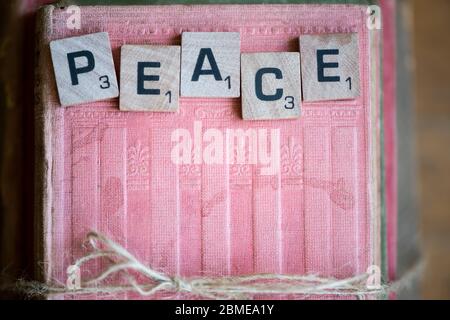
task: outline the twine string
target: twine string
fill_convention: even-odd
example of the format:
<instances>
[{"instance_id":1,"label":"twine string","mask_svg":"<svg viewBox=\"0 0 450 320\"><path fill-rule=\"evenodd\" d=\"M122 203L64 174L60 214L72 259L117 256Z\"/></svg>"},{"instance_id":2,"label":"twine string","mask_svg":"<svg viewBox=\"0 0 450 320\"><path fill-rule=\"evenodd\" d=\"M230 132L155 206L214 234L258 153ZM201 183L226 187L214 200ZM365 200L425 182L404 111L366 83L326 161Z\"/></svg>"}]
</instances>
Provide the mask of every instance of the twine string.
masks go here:
<instances>
[{"instance_id":1,"label":"twine string","mask_svg":"<svg viewBox=\"0 0 450 320\"><path fill-rule=\"evenodd\" d=\"M419 264L402 279L390 285L382 284L375 288L367 287L367 281L370 275L366 273L343 279L325 278L313 275L256 274L252 275L213 277L200 277L186 278L177 276L173 277L141 263L138 259L122 246L107 237L96 232L90 232L87 238L92 248L91 252L75 261L74 265L81 269L90 261L107 258L111 264L92 278L82 281L80 288L70 289L65 286L55 286L32 283L22 284L28 293L36 293L48 295L56 295L67 294L71 295L108 293L113 294L134 291L143 296L151 296L160 293L186 293L195 297L214 299L246 299L251 298L255 295L277 295L296 294L308 296L317 295L352 296L363 299L369 295L376 296L382 294L387 294L404 286L405 282L410 282L413 275L421 272L423 265ZM124 275L127 284L109 285L105 282L113 275ZM145 277L149 281L136 280L136 276Z\"/></svg>"}]
</instances>

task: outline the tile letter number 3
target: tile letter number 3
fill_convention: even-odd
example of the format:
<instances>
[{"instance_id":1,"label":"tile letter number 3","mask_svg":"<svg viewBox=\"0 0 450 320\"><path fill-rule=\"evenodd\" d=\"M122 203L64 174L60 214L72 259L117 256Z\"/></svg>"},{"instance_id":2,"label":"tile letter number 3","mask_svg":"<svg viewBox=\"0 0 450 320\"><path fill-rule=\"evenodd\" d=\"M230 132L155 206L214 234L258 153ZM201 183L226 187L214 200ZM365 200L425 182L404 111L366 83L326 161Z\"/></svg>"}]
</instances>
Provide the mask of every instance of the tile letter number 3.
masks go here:
<instances>
[{"instance_id":1,"label":"tile letter number 3","mask_svg":"<svg viewBox=\"0 0 450 320\"><path fill-rule=\"evenodd\" d=\"M109 37L106 32L98 33L52 41L50 45L52 59L60 101L62 106L67 106L91 102L118 97L119 93L116 74L113 61Z\"/></svg>"}]
</instances>

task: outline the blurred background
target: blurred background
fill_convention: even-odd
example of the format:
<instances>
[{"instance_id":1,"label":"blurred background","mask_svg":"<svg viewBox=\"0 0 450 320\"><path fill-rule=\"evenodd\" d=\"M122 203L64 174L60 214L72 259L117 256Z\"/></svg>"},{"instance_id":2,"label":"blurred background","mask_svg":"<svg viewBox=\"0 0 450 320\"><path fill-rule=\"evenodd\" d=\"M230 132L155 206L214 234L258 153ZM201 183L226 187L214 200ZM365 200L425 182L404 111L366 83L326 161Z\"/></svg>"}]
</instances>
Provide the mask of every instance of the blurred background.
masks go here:
<instances>
[{"instance_id":1,"label":"blurred background","mask_svg":"<svg viewBox=\"0 0 450 320\"><path fill-rule=\"evenodd\" d=\"M396 6L397 26L397 85L398 185L399 273L404 272L421 254L426 261L425 272L413 295L405 296L428 299L450 299L450 53L450 0L393 0ZM33 193L33 147L34 113L22 106L33 106L34 66L34 14L39 4L53 2L42 0L18 0L14 1L1 1L0 8L0 171L0 224L2 248L0 253L0 276L3 281L12 275L26 277L33 274ZM17 165L25 162L29 165Z\"/></svg>"},{"instance_id":2,"label":"blurred background","mask_svg":"<svg viewBox=\"0 0 450 320\"><path fill-rule=\"evenodd\" d=\"M450 28L450 1L444 0L435 0L429 1L415 0L410 3L413 17L412 22L412 37L414 52L414 73L415 83L414 88L415 108L415 128L417 163L417 176L420 204L420 221L423 243L423 253L427 263L427 267L422 283L422 294L424 298L441 298L450 299L450 75L450 37L447 33Z\"/></svg>"}]
</instances>

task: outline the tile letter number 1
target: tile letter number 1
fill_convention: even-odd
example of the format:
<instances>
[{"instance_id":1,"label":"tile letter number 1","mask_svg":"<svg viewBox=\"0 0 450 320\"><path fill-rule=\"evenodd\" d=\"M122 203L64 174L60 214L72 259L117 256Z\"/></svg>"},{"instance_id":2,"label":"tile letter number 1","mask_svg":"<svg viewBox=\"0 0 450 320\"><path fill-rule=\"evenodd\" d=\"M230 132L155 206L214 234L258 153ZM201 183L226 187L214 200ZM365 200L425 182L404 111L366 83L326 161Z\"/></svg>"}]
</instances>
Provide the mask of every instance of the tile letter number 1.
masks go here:
<instances>
[{"instance_id":1,"label":"tile letter number 1","mask_svg":"<svg viewBox=\"0 0 450 320\"><path fill-rule=\"evenodd\" d=\"M120 104L120 110L139 111L176 112L179 108L179 94L180 54L180 46L125 45L121 47Z\"/></svg>"},{"instance_id":2,"label":"tile letter number 1","mask_svg":"<svg viewBox=\"0 0 450 320\"><path fill-rule=\"evenodd\" d=\"M50 44L51 53L56 79L59 97L62 106L68 106L119 97L119 93L116 74L113 61L109 37L106 32L98 33L52 41Z\"/></svg>"},{"instance_id":3,"label":"tile letter number 1","mask_svg":"<svg viewBox=\"0 0 450 320\"><path fill-rule=\"evenodd\" d=\"M186 97L240 97L240 34L237 32L183 32L182 36L181 79L181 96Z\"/></svg>"},{"instance_id":4,"label":"tile letter number 1","mask_svg":"<svg viewBox=\"0 0 450 320\"><path fill-rule=\"evenodd\" d=\"M304 101L317 101L336 100L353 99L359 97L360 93L359 59L358 42L358 38L356 33L351 33L347 34L304 35L300 37L301 69L302 73L303 95Z\"/></svg>"}]
</instances>

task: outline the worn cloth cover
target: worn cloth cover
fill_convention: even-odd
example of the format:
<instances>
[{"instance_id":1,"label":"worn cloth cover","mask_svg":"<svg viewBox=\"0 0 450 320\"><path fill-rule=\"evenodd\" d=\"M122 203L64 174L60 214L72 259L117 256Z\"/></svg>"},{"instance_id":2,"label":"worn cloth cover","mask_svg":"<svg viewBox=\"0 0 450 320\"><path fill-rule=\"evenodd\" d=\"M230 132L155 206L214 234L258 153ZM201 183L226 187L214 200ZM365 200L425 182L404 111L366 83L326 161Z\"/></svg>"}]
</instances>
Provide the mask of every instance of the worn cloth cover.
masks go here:
<instances>
[{"instance_id":1,"label":"worn cloth cover","mask_svg":"<svg viewBox=\"0 0 450 320\"><path fill-rule=\"evenodd\" d=\"M88 231L96 230L119 242L144 263L170 274L185 276L216 276L261 273L314 274L342 278L366 272L369 265L381 265L381 240L379 113L379 37L366 27L366 6L348 5L232 5L218 6L81 7L82 30L69 30L66 26L67 13L48 5L40 13L37 120L38 140L38 215L41 219L37 242L41 253L44 279L49 283L66 282L66 268L86 252L82 245ZM125 44L163 44L180 45L182 31L240 31L242 52L298 51L298 35L357 31L359 40L361 97L356 100L304 103L299 120L247 122L242 120L240 99L206 99L180 98L180 113L141 113L119 112L117 99L67 108L60 107L49 52L49 41L100 31L109 32L118 75L120 47ZM212 127L225 133L227 129L281 129L281 160L279 174L262 176L258 165L213 165L207 164L175 165L171 160L171 133L178 128L188 129L193 137L195 121L201 122L203 132ZM138 298L132 293L119 295L120 298ZM94 263L91 274L103 266ZM183 296L169 293L168 297L178 298Z\"/></svg>"}]
</instances>

